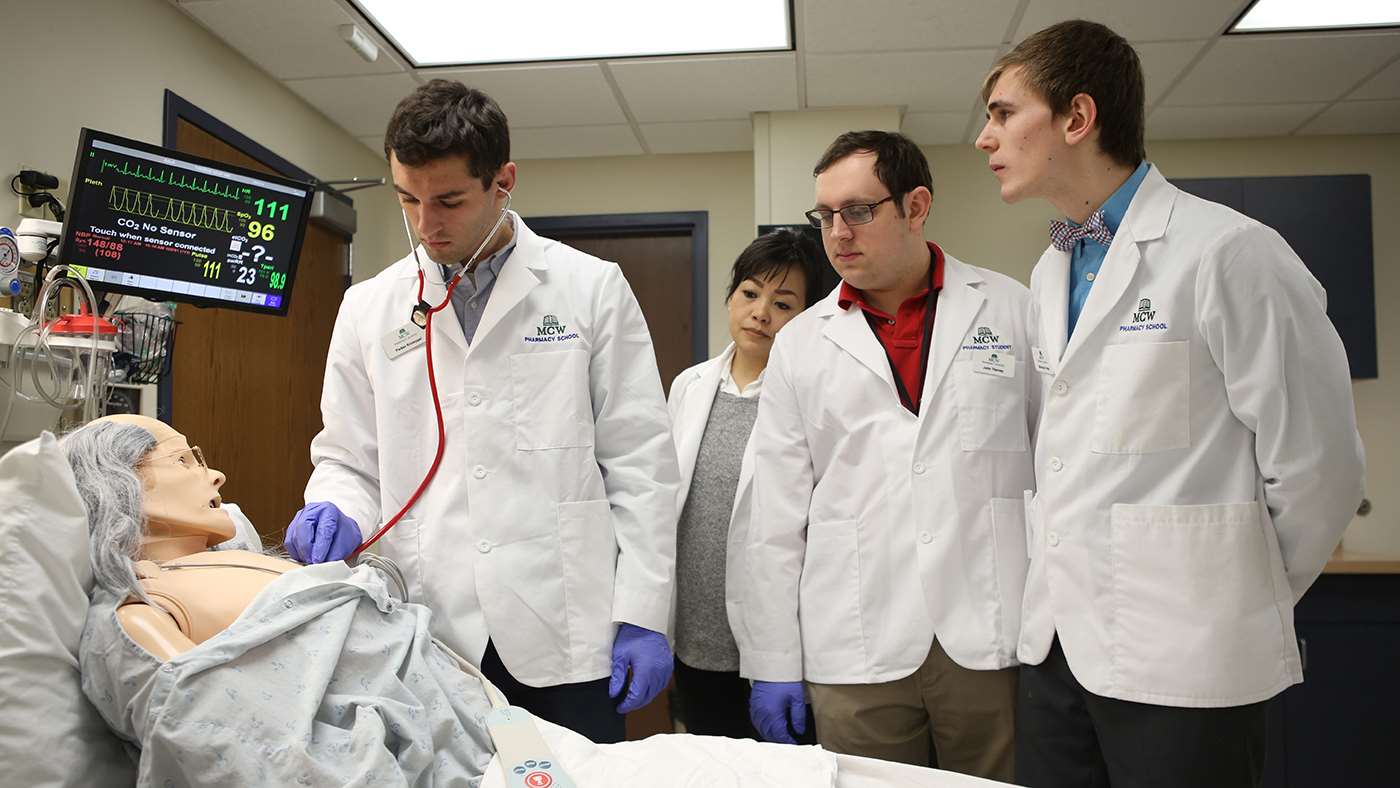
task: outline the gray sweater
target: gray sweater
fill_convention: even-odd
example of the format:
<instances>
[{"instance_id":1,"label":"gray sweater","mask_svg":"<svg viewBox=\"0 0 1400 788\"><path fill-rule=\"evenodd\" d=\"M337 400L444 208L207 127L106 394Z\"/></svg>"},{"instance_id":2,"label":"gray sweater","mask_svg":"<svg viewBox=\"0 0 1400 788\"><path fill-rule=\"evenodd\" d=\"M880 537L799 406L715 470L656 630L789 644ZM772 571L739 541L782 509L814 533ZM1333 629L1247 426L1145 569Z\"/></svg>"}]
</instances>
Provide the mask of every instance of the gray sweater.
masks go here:
<instances>
[{"instance_id":1,"label":"gray sweater","mask_svg":"<svg viewBox=\"0 0 1400 788\"><path fill-rule=\"evenodd\" d=\"M675 644L677 657L689 667L714 671L738 671L739 653L728 622L725 600L726 549L729 527L745 449L757 417L758 398L741 398L721 391L716 394L699 448L689 493L679 519L676 552L677 604Z\"/></svg>"}]
</instances>

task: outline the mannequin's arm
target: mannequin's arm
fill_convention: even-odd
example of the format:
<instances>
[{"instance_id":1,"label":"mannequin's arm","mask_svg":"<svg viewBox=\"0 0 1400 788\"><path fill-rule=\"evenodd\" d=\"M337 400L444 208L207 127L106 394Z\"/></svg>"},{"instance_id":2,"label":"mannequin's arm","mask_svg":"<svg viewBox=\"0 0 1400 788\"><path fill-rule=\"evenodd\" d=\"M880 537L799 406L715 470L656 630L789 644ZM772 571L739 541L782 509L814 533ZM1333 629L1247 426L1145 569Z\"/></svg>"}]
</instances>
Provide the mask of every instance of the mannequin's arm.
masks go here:
<instances>
[{"instance_id":1,"label":"mannequin's arm","mask_svg":"<svg viewBox=\"0 0 1400 788\"><path fill-rule=\"evenodd\" d=\"M137 603L120 606L115 613L124 631L138 644L162 661L167 661L176 656L195 647L195 643L181 632L174 619L167 613L149 605Z\"/></svg>"}]
</instances>

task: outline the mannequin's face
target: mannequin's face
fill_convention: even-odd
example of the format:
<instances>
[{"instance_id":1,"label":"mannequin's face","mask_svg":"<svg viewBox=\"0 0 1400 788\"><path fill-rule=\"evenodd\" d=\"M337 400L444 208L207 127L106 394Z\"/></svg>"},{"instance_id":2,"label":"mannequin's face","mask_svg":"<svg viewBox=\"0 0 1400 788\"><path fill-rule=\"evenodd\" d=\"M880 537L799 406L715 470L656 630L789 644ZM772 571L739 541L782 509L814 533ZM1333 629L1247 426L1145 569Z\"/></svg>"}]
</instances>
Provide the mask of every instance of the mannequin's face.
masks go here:
<instances>
[{"instance_id":1,"label":"mannequin's face","mask_svg":"<svg viewBox=\"0 0 1400 788\"><path fill-rule=\"evenodd\" d=\"M211 546L233 537L235 530L231 519L221 507L222 501L219 491L226 478L220 471L204 467L186 437L161 421L138 416L120 416L107 418L137 424L156 437L157 444L136 467L136 473L143 483L144 507L149 535L153 537L180 537L203 536Z\"/></svg>"}]
</instances>

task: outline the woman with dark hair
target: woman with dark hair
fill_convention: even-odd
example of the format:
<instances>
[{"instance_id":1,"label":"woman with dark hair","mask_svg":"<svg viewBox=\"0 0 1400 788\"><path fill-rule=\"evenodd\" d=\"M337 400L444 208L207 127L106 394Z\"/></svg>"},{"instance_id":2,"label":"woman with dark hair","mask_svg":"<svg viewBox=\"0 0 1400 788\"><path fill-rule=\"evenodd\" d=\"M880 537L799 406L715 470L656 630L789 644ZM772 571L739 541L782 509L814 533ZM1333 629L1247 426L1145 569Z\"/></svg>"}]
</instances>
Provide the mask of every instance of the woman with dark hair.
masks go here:
<instances>
[{"instance_id":1,"label":"woman with dark hair","mask_svg":"<svg viewBox=\"0 0 1400 788\"><path fill-rule=\"evenodd\" d=\"M676 716L691 734L755 737L748 713L749 683L737 673L745 632L735 584L741 575L742 546L751 473L745 452L756 417L760 390L774 335L817 298L821 251L814 242L795 231L783 229L758 237L736 258L726 300L731 343L718 356L681 372L670 387L669 406L682 477L678 498L676 596L673 629L675 640Z\"/></svg>"}]
</instances>

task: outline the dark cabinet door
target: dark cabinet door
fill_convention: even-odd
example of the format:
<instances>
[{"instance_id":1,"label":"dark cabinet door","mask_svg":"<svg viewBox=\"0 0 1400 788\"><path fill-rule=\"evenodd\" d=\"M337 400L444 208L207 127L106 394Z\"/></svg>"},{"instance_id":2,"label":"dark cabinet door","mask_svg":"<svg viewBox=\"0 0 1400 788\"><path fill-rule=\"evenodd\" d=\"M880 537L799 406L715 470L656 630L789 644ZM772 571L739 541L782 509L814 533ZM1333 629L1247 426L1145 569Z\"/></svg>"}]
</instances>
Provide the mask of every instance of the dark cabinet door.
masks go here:
<instances>
[{"instance_id":1,"label":"dark cabinet door","mask_svg":"<svg viewBox=\"0 0 1400 788\"><path fill-rule=\"evenodd\" d=\"M1400 576L1331 574L1322 576L1296 608L1296 628L1304 658L1304 683L1289 689L1271 702L1267 786L1306 788L1337 785L1352 788L1392 788L1400 783L1395 757L1400 753Z\"/></svg>"}]
</instances>

